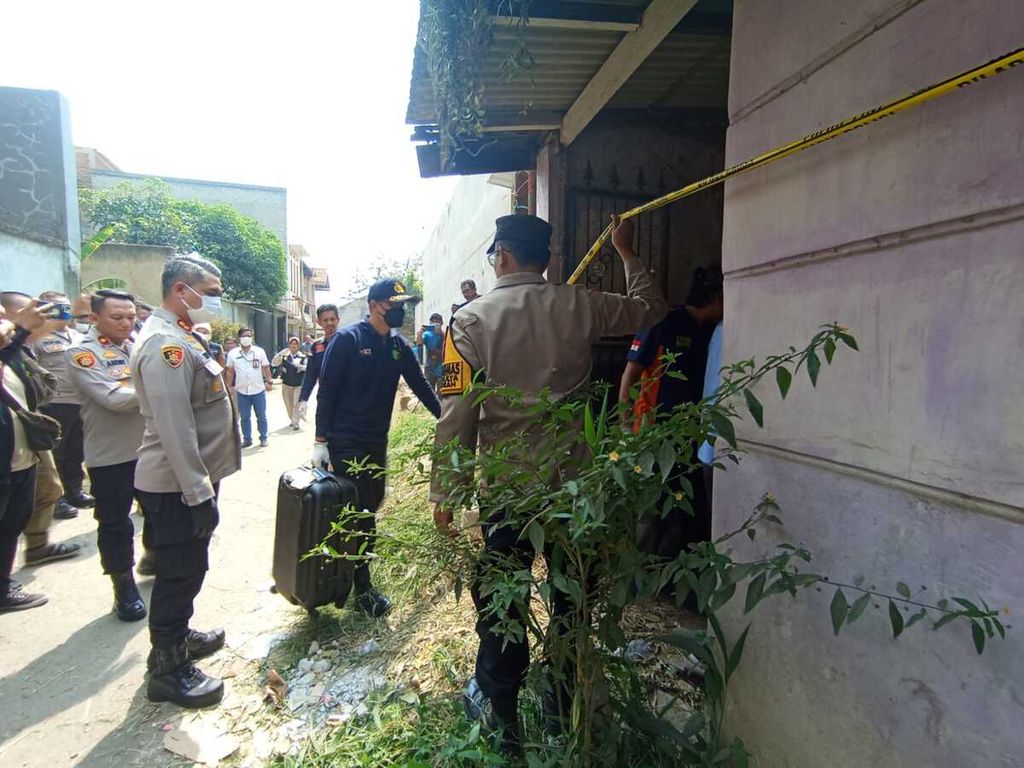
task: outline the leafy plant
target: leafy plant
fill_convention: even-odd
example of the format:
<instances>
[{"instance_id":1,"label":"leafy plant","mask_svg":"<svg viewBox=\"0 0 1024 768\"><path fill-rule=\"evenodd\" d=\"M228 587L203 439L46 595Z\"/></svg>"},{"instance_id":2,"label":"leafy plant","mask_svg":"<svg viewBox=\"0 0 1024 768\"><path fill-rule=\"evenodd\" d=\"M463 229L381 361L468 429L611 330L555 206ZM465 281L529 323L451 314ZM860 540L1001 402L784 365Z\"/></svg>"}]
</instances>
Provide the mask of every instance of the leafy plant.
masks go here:
<instances>
[{"instance_id":1,"label":"leafy plant","mask_svg":"<svg viewBox=\"0 0 1024 768\"><path fill-rule=\"evenodd\" d=\"M496 632L508 639L530 637L547 661L531 670L530 683L537 695L560 703L563 739L534 750L538 765L557 752L557 764L589 766L635 763L640 743L648 750L645 765L745 765L748 757L741 740L722 743L727 687L741 662L750 624L734 637L727 635L719 615L740 600L747 614L768 597L809 589L835 589L829 616L836 632L860 619L872 598L886 603L895 637L928 618L936 629L958 620L969 622L976 649L1007 628L985 602L956 597L925 603L900 581L892 593L861 582L841 583L805 569L813 559L809 548L779 541L768 556L748 563L735 559L730 543L739 536L753 540L767 527L781 524L777 502L767 494L738 529L670 556L651 555L638 547L638 527L644 520L693 511L693 489L687 477L698 465L695 448L716 434L721 446L714 468L741 461L734 421L746 416L763 425L764 407L754 388L772 378L784 399L801 368L815 386L824 363L830 366L840 346L857 349L856 339L839 325L823 326L805 347L758 360L748 359L724 368L722 386L710 397L659 415L637 433L622 428L605 390L565 401L480 383L467 395L480 404L492 397L503 398L532 417L538 429L477 454L452 444L435 453L434 462L453 508L479 507L484 522L520 531L520 543L547 558L547 574L493 555L481 556L467 538L383 536L378 553L446 573L458 594L474 577L490 601ZM674 632L659 639L692 655L703 668L703 705L677 728L653 708L624 651L628 643L623 622L627 607L671 592L677 605L690 604L708 620L707 630ZM568 613L555 614L555 598L569 605ZM347 524L342 519L334 531L344 537ZM418 469L425 481L429 468L420 460Z\"/></svg>"},{"instance_id":2,"label":"leafy plant","mask_svg":"<svg viewBox=\"0 0 1024 768\"><path fill-rule=\"evenodd\" d=\"M487 54L493 44L495 16L503 16L514 21L516 35L513 47L502 63L501 70L506 79L533 66L534 61L525 43L524 33L532 0L501 0L496 4L486 0L427 0L423 3L418 44L425 53L438 114L441 162L442 169L448 167L450 159L459 151L475 152L474 147L483 134L485 113L484 100L485 90L483 69Z\"/></svg>"},{"instance_id":3,"label":"leafy plant","mask_svg":"<svg viewBox=\"0 0 1024 768\"><path fill-rule=\"evenodd\" d=\"M276 235L253 218L243 215L230 206L179 200L170 195L168 186L160 180L150 180L140 185L125 181L106 190L79 189L82 219L97 232L87 240L90 255L105 241L171 246L180 252L195 251L215 262L223 271L225 293L231 299L251 302L266 308L274 307L287 290L286 258L284 248Z\"/></svg>"},{"instance_id":4,"label":"leafy plant","mask_svg":"<svg viewBox=\"0 0 1024 768\"><path fill-rule=\"evenodd\" d=\"M211 337L213 341L223 346L228 338L233 338L237 339L241 325L237 323L218 318L211 322Z\"/></svg>"}]
</instances>

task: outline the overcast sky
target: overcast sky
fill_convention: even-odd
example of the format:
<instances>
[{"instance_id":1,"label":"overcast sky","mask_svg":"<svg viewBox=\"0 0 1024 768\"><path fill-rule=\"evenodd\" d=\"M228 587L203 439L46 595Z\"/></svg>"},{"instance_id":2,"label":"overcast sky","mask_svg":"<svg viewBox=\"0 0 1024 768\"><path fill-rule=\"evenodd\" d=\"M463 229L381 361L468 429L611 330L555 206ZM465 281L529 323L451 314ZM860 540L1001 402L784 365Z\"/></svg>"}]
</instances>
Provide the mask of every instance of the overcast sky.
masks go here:
<instances>
[{"instance_id":1,"label":"overcast sky","mask_svg":"<svg viewBox=\"0 0 1024 768\"><path fill-rule=\"evenodd\" d=\"M376 0L367 3L302 0L177 0L167 3L109 0L37 0L31 3L4 3L0 55L0 85L58 90L69 99L74 143L96 148L127 172L287 187L289 242L305 244L315 265L330 267L334 297L345 292L346 282L358 265L381 253L399 259L421 250L454 187L453 179L420 180L410 128L404 124L419 5L418 0Z\"/></svg>"}]
</instances>

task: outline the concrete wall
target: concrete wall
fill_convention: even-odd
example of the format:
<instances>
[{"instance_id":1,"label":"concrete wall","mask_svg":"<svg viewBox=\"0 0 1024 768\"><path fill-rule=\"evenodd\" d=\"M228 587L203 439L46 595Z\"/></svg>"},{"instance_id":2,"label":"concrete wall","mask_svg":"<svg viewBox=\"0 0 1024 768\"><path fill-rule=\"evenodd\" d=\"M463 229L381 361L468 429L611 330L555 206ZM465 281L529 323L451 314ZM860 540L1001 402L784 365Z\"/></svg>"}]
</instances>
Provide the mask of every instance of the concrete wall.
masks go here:
<instances>
[{"instance_id":1,"label":"concrete wall","mask_svg":"<svg viewBox=\"0 0 1024 768\"><path fill-rule=\"evenodd\" d=\"M91 174L92 187L96 189L105 189L126 181L139 184L153 178L159 179L167 184L173 197L211 204L227 204L243 214L254 218L276 234L287 252L287 220L286 203L287 193L284 188L237 184L232 183L145 175L98 169L92 169Z\"/></svg>"},{"instance_id":2,"label":"concrete wall","mask_svg":"<svg viewBox=\"0 0 1024 768\"><path fill-rule=\"evenodd\" d=\"M174 252L174 248L166 246L106 243L82 264L82 285L104 278L115 277L127 281L127 290L139 300L155 306L161 303L162 298L161 275L164 263Z\"/></svg>"},{"instance_id":3,"label":"concrete wall","mask_svg":"<svg viewBox=\"0 0 1024 768\"><path fill-rule=\"evenodd\" d=\"M459 182L448 205L442 214L423 252L424 301L416 307L416 324L424 324L432 313L439 312L447 321L452 303L463 303L459 284L465 279L474 279L480 294L487 292L494 285L494 274L486 259L486 251L493 239L496 218L511 213L511 187L494 183L489 175L463 177ZM494 181L504 181L505 175L499 175Z\"/></svg>"},{"instance_id":4,"label":"concrete wall","mask_svg":"<svg viewBox=\"0 0 1024 768\"><path fill-rule=\"evenodd\" d=\"M1024 609L1024 474L1024 410L1021 406L1024 273L1024 72L1023 66L728 183L722 248L726 282L726 361L770 353L807 341L821 322L840 321L861 341L859 355L844 349L813 391L802 373L785 403L766 385L764 430L745 422L739 433L750 454L716 483L715 525L718 532L735 528L766 490L778 497L786 524L768 538L805 543L815 554L814 570L848 582L863 574L880 588L927 585L926 600L946 595L984 596L993 606L1008 608L1010 624ZM883 606L833 638L826 591L766 601L749 617L733 616L728 625L736 634L748 619L754 622L731 699L729 722L765 767L1011 766L1024 764L1024 634L1018 628L977 656L966 627L954 625L933 633L920 624L893 641ZM1024 26L1019 0L777 0L735 0L727 162L731 164L1018 48ZM743 540L737 553L753 557L768 551L768 542Z\"/></svg>"},{"instance_id":5,"label":"concrete wall","mask_svg":"<svg viewBox=\"0 0 1024 768\"><path fill-rule=\"evenodd\" d=\"M56 289L71 293L77 291L78 283L80 240L75 158L67 102L56 92L0 87L0 270L5 288L34 293Z\"/></svg>"}]
</instances>

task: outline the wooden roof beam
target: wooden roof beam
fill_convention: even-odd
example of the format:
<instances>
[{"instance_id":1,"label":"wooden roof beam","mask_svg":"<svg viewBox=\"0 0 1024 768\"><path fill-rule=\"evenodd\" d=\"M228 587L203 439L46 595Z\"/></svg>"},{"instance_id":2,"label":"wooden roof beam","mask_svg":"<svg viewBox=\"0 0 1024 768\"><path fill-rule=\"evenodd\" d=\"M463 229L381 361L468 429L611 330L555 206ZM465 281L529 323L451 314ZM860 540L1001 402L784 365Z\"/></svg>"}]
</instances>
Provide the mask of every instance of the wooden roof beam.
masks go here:
<instances>
[{"instance_id":1,"label":"wooden roof beam","mask_svg":"<svg viewBox=\"0 0 1024 768\"><path fill-rule=\"evenodd\" d=\"M638 29L626 34L598 71L579 95L561 121L560 140L564 147L571 144L662 41L694 6L698 0L653 0L644 12Z\"/></svg>"},{"instance_id":2,"label":"wooden roof beam","mask_svg":"<svg viewBox=\"0 0 1024 768\"><path fill-rule=\"evenodd\" d=\"M530 16L528 26L532 28L563 29L581 31L597 31L632 32L639 29L639 23L614 21ZM513 26L519 23L518 17L500 16L494 16L494 20L498 23L502 23L508 26Z\"/></svg>"}]
</instances>

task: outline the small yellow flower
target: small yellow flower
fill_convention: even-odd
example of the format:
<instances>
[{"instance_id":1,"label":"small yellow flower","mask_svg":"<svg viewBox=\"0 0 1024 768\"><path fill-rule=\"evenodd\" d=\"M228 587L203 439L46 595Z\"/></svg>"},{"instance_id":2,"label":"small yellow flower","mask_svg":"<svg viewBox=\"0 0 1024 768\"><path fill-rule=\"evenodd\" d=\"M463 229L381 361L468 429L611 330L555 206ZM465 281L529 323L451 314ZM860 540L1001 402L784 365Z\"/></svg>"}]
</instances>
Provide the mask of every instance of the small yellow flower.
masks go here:
<instances>
[{"instance_id":1,"label":"small yellow flower","mask_svg":"<svg viewBox=\"0 0 1024 768\"><path fill-rule=\"evenodd\" d=\"M611 462L618 462L620 458L619 452L614 451L610 452L608 457Z\"/></svg>"},{"instance_id":2,"label":"small yellow flower","mask_svg":"<svg viewBox=\"0 0 1024 768\"><path fill-rule=\"evenodd\" d=\"M1010 609L1008 606L1004 606L1003 611L1005 615L1009 616L1010 614Z\"/></svg>"},{"instance_id":3,"label":"small yellow flower","mask_svg":"<svg viewBox=\"0 0 1024 768\"><path fill-rule=\"evenodd\" d=\"M676 492L678 493L675 493L675 500L681 502L684 498L684 494L680 492Z\"/></svg>"},{"instance_id":4,"label":"small yellow flower","mask_svg":"<svg viewBox=\"0 0 1024 768\"><path fill-rule=\"evenodd\" d=\"M642 474L643 470L643 468L639 465L635 465L633 468L634 473L639 474L637 475Z\"/></svg>"}]
</instances>

